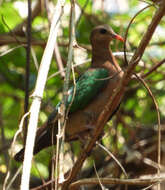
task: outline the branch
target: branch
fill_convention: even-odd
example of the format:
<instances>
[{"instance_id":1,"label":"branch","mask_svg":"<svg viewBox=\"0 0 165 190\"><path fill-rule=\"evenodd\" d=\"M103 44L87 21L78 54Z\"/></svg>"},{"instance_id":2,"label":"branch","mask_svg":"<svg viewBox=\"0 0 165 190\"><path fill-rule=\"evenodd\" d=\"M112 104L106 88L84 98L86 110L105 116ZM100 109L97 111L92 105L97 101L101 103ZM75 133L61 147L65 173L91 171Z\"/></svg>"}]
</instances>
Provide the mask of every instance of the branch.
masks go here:
<instances>
[{"instance_id":1,"label":"branch","mask_svg":"<svg viewBox=\"0 0 165 190\"><path fill-rule=\"evenodd\" d=\"M104 126L106 123L109 117L113 113L114 109L119 102L124 93L125 89L125 88L130 80L131 80L131 76L136 66L140 60L144 52L144 51L148 44L154 32L162 17L164 16L165 12L165 3L163 3L158 9L153 17L153 18L149 26L140 43L140 44L131 60L129 65L119 85L113 95L100 115L97 121L93 137L80 154L80 155L74 166L70 175L66 182L63 185L62 190L64 190L68 189L69 184L75 179L83 164L85 160L92 150L95 145L95 143L99 137L103 130Z\"/></svg>"},{"instance_id":2,"label":"branch","mask_svg":"<svg viewBox=\"0 0 165 190\"><path fill-rule=\"evenodd\" d=\"M23 22L15 27L12 31L12 33L14 33L16 35L22 35L23 34L24 36L24 33L22 29L23 29L23 25L24 26L27 24L28 20L28 18L26 18ZM31 17L31 21L32 20L37 16L40 14L41 10L41 0L38 0L37 3L32 11Z\"/></svg>"},{"instance_id":3,"label":"branch","mask_svg":"<svg viewBox=\"0 0 165 190\"><path fill-rule=\"evenodd\" d=\"M113 185L113 184L117 185L121 184L119 185L133 185L146 186L159 183L163 181L165 181L165 178L163 177L153 177L155 178L143 179L126 179L110 178L99 178L99 179L103 185ZM99 183L98 178L92 178L88 179L89 178L85 179L79 180L75 182L70 185L69 190L73 190L77 189L82 185L98 185Z\"/></svg>"},{"instance_id":4,"label":"branch","mask_svg":"<svg viewBox=\"0 0 165 190\"><path fill-rule=\"evenodd\" d=\"M161 65L165 63L165 59L163 59L163 60L159 62L152 67L151 68L147 73L141 75L142 78L146 78L148 76L153 72L157 70Z\"/></svg>"},{"instance_id":5,"label":"branch","mask_svg":"<svg viewBox=\"0 0 165 190\"><path fill-rule=\"evenodd\" d=\"M14 37L9 34L1 34L0 37L0 46L5 45L14 44L16 43L17 45L19 40L19 45L22 44L26 45L27 43L27 39L25 37L21 37L17 35L14 36L16 37ZM31 44L34 45L42 46L45 47L46 43L44 40L40 40L32 38L31 40Z\"/></svg>"},{"instance_id":6,"label":"branch","mask_svg":"<svg viewBox=\"0 0 165 190\"><path fill-rule=\"evenodd\" d=\"M60 72L61 77L63 78L65 77L65 73L64 70L63 72L64 68L61 56L58 45L57 41L55 44L54 51L54 56L58 67ZM49 22L49 26L51 22L51 12L49 7L50 3L49 1L45 1L45 6L47 13L48 20Z\"/></svg>"},{"instance_id":7,"label":"branch","mask_svg":"<svg viewBox=\"0 0 165 190\"><path fill-rule=\"evenodd\" d=\"M73 68L72 64L73 54L73 44L75 40L75 4L74 0L71 0L71 8L70 25L70 29L69 40L70 38L69 44L68 55L67 64L66 73L64 81L63 92L63 96L62 103L59 109L61 117L58 127L57 144L56 149L56 178L55 189L57 189L58 180L57 179L58 176L57 176L59 173L59 180L61 180L61 178L65 178L62 176L64 176L62 171L63 169L63 158L64 158L62 150L63 150L64 143L65 137L65 128L67 120L68 113L69 108L66 108L68 96L69 95L68 93L70 78L71 69ZM58 159L59 157L59 161Z\"/></svg>"},{"instance_id":8,"label":"branch","mask_svg":"<svg viewBox=\"0 0 165 190\"><path fill-rule=\"evenodd\" d=\"M157 160L158 164L158 168L157 169L158 175L160 175L160 171L161 157L161 130L160 117L159 108L155 98L152 93L152 92L148 86L143 79L136 74L135 75L137 78L144 86L147 90L152 99L155 106L156 112L157 112L158 128L158 156Z\"/></svg>"}]
</instances>

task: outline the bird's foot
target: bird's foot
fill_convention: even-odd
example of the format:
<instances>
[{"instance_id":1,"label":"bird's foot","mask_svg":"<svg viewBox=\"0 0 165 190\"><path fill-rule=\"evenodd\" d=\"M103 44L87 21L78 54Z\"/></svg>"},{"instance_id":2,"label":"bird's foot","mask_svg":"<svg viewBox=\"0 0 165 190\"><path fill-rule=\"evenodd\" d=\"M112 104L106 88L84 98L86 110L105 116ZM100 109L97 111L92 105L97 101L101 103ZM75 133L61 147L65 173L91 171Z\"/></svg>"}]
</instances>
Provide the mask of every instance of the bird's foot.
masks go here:
<instances>
[{"instance_id":1,"label":"bird's foot","mask_svg":"<svg viewBox=\"0 0 165 190\"><path fill-rule=\"evenodd\" d=\"M82 146L83 147L84 147L88 139L88 136L84 135L86 136L82 135L77 135L78 138Z\"/></svg>"},{"instance_id":2,"label":"bird's foot","mask_svg":"<svg viewBox=\"0 0 165 190\"><path fill-rule=\"evenodd\" d=\"M87 128L91 129L90 130L94 128L95 126L94 125L95 121L96 123L97 117L96 113L92 112L86 112L88 111L84 112L84 114L86 118L86 124Z\"/></svg>"}]
</instances>

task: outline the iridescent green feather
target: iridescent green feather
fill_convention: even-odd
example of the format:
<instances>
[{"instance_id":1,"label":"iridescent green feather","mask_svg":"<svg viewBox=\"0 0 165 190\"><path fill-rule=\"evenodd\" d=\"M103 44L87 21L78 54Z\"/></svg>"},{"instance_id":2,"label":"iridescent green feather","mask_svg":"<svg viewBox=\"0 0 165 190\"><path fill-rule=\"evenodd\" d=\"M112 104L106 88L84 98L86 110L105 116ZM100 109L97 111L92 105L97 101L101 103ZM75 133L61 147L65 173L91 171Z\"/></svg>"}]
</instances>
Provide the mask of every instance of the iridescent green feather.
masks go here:
<instances>
[{"instance_id":1,"label":"iridescent green feather","mask_svg":"<svg viewBox=\"0 0 165 190\"><path fill-rule=\"evenodd\" d=\"M107 79L109 75L108 70L107 70L103 68L98 69L92 69L85 72L79 79L76 83L76 91L69 113L72 113L80 109L82 109L86 107L100 92L100 90L104 88L106 83L107 83L108 79ZM69 95L67 103L67 107L71 102L73 97L74 86L72 86L69 91L70 94Z\"/></svg>"},{"instance_id":2,"label":"iridescent green feather","mask_svg":"<svg viewBox=\"0 0 165 190\"><path fill-rule=\"evenodd\" d=\"M69 94L67 102L67 109L70 104L71 104L70 111L69 109L69 114L75 112L84 108L92 101L94 100L94 99L101 91L105 86L108 80L109 74L108 70L103 68L99 68L95 69L91 69L87 71L77 80L76 85L76 90L75 95L73 100L74 85L69 90ZM61 103L57 104L56 108L50 115L48 121L49 123L54 118L57 113L57 108L58 108L60 104ZM71 103L72 101L72 105Z\"/></svg>"}]
</instances>

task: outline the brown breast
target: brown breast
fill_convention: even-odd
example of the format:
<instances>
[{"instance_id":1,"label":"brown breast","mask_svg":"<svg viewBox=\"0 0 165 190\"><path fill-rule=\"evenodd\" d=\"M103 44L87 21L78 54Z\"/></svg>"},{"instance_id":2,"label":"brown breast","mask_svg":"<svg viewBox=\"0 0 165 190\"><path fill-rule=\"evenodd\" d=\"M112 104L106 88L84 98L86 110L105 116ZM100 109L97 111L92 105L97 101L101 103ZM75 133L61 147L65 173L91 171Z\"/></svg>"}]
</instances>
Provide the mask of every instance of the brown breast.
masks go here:
<instances>
[{"instance_id":1,"label":"brown breast","mask_svg":"<svg viewBox=\"0 0 165 190\"><path fill-rule=\"evenodd\" d=\"M77 111L77 112L70 115L67 121L66 128L66 136L69 140L73 138L74 139L77 135L81 135L83 132L88 131L93 128L94 128L97 121L97 119L99 115L105 107L107 103L110 99L119 83L123 75L123 71L122 71L119 66L117 69L112 64L106 63L103 66L109 70L109 74L110 78L108 83L106 86L96 97L87 107L82 110ZM120 104L118 104L114 110L114 112L119 105Z\"/></svg>"}]
</instances>

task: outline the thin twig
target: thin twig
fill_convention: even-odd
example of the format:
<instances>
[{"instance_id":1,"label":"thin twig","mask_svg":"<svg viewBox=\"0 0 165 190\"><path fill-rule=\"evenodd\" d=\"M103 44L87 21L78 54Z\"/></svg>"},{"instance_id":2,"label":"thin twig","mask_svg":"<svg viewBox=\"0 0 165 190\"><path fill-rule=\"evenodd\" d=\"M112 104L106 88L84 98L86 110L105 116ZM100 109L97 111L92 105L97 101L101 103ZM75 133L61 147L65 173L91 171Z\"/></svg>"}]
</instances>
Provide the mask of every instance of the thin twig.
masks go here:
<instances>
[{"instance_id":1,"label":"thin twig","mask_svg":"<svg viewBox=\"0 0 165 190\"><path fill-rule=\"evenodd\" d=\"M11 48L5 51L0 54L0 57L4 56L9 53L21 47L24 47L24 45L18 45L17 47Z\"/></svg>"},{"instance_id":2,"label":"thin twig","mask_svg":"<svg viewBox=\"0 0 165 190\"><path fill-rule=\"evenodd\" d=\"M106 190L105 189L103 185L100 180L100 178L96 169L96 167L95 163L93 163L95 172L100 186L102 190Z\"/></svg>"},{"instance_id":3,"label":"thin twig","mask_svg":"<svg viewBox=\"0 0 165 190\"><path fill-rule=\"evenodd\" d=\"M56 61L60 72L62 78L66 77L65 76L64 68L61 56L58 45L57 41L55 44L55 49L54 49Z\"/></svg>"},{"instance_id":4,"label":"thin twig","mask_svg":"<svg viewBox=\"0 0 165 190\"><path fill-rule=\"evenodd\" d=\"M127 179L128 177L128 176L124 168L114 155L108 150L107 149L107 148L100 144L101 143L96 142L97 145L109 154L109 156L113 158L115 162L116 162L123 172L126 177Z\"/></svg>"},{"instance_id":5,"label":"thin twig","mask_svg":"<svg viewBox=\"0 0 165 190\"><path fill-rule=\"evenodd\" d=\"M0 140L1 144L1 147L5 147L6 141L5 133L4 126L5 126L3 122L2 110L2 106L0 103L0 123L1 137L0 135L1 139L1 142ZM6 149L4 149L3 153L5 160L6 165L8 166L9 157L8 152L8 150Z\"/></svg>"},{"instance_id":6,"label":"thin twig","mask_svg":"<svg viewBox=\"0 0 165 190\"><path fill-rule=\"evenodd\" d=\"M81 7L79 3L78 2L77 0L76 3L78 5L81 11L81 12L78 19L77 18L76 27L77 28L80 22L82 16L89 2L89 0L86 0L82 8L80 8Z\"/></svg>"},{"instance_id":7,"label":"thin twig","mask_svg":"<svg viewBox=\"0 0 165 190\"><path fill-rule=\"evenodd\" d=\"M14 33L16 35L21 35L23 33L24 35L23 29L22 31L24 25L25 26L27 24L28 20L28 18L26 18L23 22L17 25L12 31L12 33ZM32 11L31 16L31 20L32 20L37 16L38 16L41 11L41 0L38 0L33 10Z\"/></svg>"},{"instance_id":8,"label":"thin twig","mask_svg":"<svg viewBox=\"0 0 165 190\"><path fill-rule=\"evenodd\" d=\"M72 0L71 3L71 8L70 25L69 44L68 55L66 73L64 81L63 94L63 96L62 103L60 107L60 111L62 116L60 119L59 127L60 129L58 130L62 133L58 133L58 137L59 137L57 142L59 146L57 147L59 151L58 154L57 156L56 154L56 159L59 157L58 163L56 160L56 170L58 169L59 178L56 176L56 180L58 178L58 179L60 178L64 179L65 178L61 176L64 176L62 170L63 172L63 158L64 158L63 154L64 154L62 150L63 150L64 143L65 137L65 132L66 120L68 113L68 109L70 108L66 108L68 96L69 95L68 92L69 87L70 75L72 69L73 53L73 46L75 39L75 4L74 0ZM58 183L55 184L55 189L57 189L57 185ZM56 181L57 183L57 180Z\"/></svg>"},{"instance_id":9,"label":"thin twig","mask_svg":"<svg viewBox=\"0 0 165 190\"><path fill-rule=\"evenodd\" d=\"M161 159L161 128L160 117L159 108L155 98L152 93L152 92L145 81L140 77L136 74L134 74L137 78L144 86L147 90L152 99L155 106L156 112L157 112L158 128L158 155L157 159L158 165L157 170L158 176L160 175L160 171ZM160 188L159 186L158 188Z\"/></svg>"},{"instance_id":10,"label":"thin twig","mask_svg":"<svg viewBox=\"0 0 165 190\"><path fill-rule=\"evenodd\" d=\"M25 118L29 115L29 111L28 113L24 114L20 122L19 127L19 128L15 134L11 145L11 156L9 161L9 165L10 166L11 163L11 158L13 155L13 153L14 145L18 136L22 131L23 127L23 125ZM7 189L6 188L7 182L10 176L10 170L9 169L10 167L9 168L8 166L8 170L3 184L3 190ZM11 183L10 181L9 185Z\"/></svg>"},{"instance_id":11,"label":"thin twig","mask_svg":"<svg viewBox=\"0 0 165 190\"><path fill-rule=\"evenodd\" d=\"M6 26L10 33L18 44L21 44L19 40L14 33L10 28L6 22L4 16L2 14L2 21L5 26Z\"/></svg>"},{"instance_id":12,"label":"thin twig","mask_svg":"<svg viewBox=\"0 0 165 190\"><path fill-rule=\"evenodd\" d=\"M124 58L124 52L113 52L113 55L117 58ZM83 61L79 63L73 65L73 69L74 68L78 66L83 65L83 64L91 62L91 61L90 57L89 59ZM61 71L60 71L54 73L48 77L48 80L58 75L58 73L59 75ZM133 56L133 53L127 52L126 51L126 56L131 57ZM66 67L64 70L62 70L64 73L66 71Z\"/></svg>"},{"instance_id":13,"label":"thin twig","mask_svg":"<svg viewBox=\"0 0 165 190\"><path fill-rule=\"evenodd\" d=\"M54 56L56 60L58 68L59 68L60 74L63 79L65 76L65 72L63 71L64 69L62 60L58 45L57 41L55 44L54 51ZM50 26L51 20L51 12L49 6L49 1L45 1L45 5L47 13L49 24Z\"/></svg>"},{"instance_id":14,"label":"thin twig","mask_svg":"<svg viewBox=\"0 0 165 190\"><path fill-rule=\"evenodd\" d=\"M21 171L22 170L22 166L20 166L17 170L16 172L10 181L5 190L10 190L12 185L14 182L16 178Z\"/></svg>"},{"instance_id":15,"label":"thin twig","mask_svg":"<svg viewBox=\"0 0 165 190\"><path fill-rule=\"evenodd\" d=\"M32 46L31 48L31 52L34 63L36 69L38 72L39 66L35 52Z\"/></svg>"},{"instance_id":16,"label":"thin twig","mask_svg":"<svg viewBox=\"0 0 165 190\"><path fill-rule=\"evenodd\" d=\"M31 0L28 0L28 12L27 27L26 26L27 34L27 39L26 56L26 67L25 72L26 70L25 75L25 89L24 106L24 114L28 111L29 101L29 83L30 67L30 60L31 44L31 13L32 15L31 10ZM28 119L26 116L24 123L23 138L24 145L25 145L27 133Z\"/></svg>"},{"instance_id":17,"label":"thin twig","mask_svg":"<svg viewBox=\"0 0 165 190\"><path fill-rule=\"evenodd\" d=\"M141 189L142 190L147 190L152 187L158 184L159 183L161 182L157 182L155 183L150 185L145 188Z\"/></svg>"},{"instance_id":18,"label":"thin twig","mask_svg":"<svg viewBox=\"0 0 165 190\"><path fill-rule=\"evenodd\" d=\"M12 36L8 34L1 34L0 37L0 46L4 45L15 44L15 43L17 44L21 44L22 46L26 46L27 42L27 39L24 37L16 35ZM40 40L32 38L31 44L35 46L38 46L45 47L46 43L44 40ZM63 45L67 46L67 44L61 44L59 45Z\"/></svg>"},{"instance_id":19,"label":"thin twig","mask_svg":"<svg viewBox=\"0 0 165 190\"><path fill-rule=\"evenodd\" d=\"M163 177L153 177L155 178L139 179L140 178L134 179L126 179L110 178L99 178L102 184L107 185L113 185L113 184L117 185L121 184L126 185L140 185L138 186L150 185L150 184L152 185L158 182L160 183L161 182L165 181L165 178ZM82 179L77 181L73 183L69 186L69 190L72 190L77 189L82 185L95 185L99 184L99 182L97 178L92 178L88 179L88 178L86 179Z\"/></svg>"},{"instance_id":20,"label":"thin twig","mask_svg":"<svg viewBox=\"0 0 165 190\"><path fill-rule=\"evenodd\" d=\"M124 40L125 38L124 45L124 59L126 64L128 65L127 55L126 50L126 44L129 30L131 25L137 16L142 12L148 8L152 6L153 5L148 5L142 9L135 14L129 23L126 30Z\"/></svg>"},{"instance_id":21,"label":"thin twig","mask_svg":"<svg viewBox=\"0 0 165 190\"><path fill-rule=\"evenodd\" d=\"M154 185L161 182L165 181L165 177L157 177L153 176L155 177L144 178L140 179L141 178L127 179L109 178L100 178L101 183L105 185L113 185L113 184L117 185L121 184L126 185L137 185L141 186ZM90 178L85 179L82 179L77 181L73 183L69 186L69 190L72 190L77 189L82 185L97 185L99 183L98 178ZM56 180L51 180L42 185L41 185L31 189L32 190L39 190L48 186Z\"/></svg>"},{"instance_id":22,"label":"thin twig","mask_svg":"<svg viewBox=\"0 0 165 190\"><path fill-rule=\"evenodd\" d=\"M161 65L165 63L165 59L164 59L158 63L151 68L147 73L141 75L142 78L146 78L148 76L153 72L157 70Z\"/></svg>"}]
</instances>

